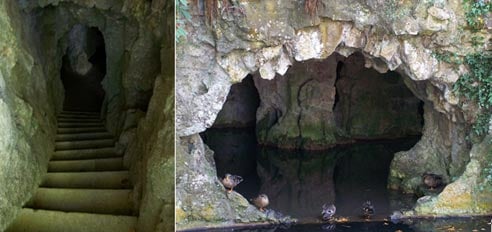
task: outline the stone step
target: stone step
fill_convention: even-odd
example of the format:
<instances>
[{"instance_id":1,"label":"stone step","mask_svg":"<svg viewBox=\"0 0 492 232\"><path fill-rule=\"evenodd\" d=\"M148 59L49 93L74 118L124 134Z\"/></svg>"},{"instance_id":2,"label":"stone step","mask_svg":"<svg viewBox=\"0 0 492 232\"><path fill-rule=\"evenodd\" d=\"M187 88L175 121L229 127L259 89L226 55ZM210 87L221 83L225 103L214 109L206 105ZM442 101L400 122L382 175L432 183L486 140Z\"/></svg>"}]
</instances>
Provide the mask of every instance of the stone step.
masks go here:
<instances>
[{"instance_id":1,"label":"stone step","mask_svg":"<svg viewBox=\"0 0 492 232\"><path fill-rule=\"evenodd\" d=\"M56 135L56 142L71 141L87 140L92 139L109 139L113 138L112 134L111 134L107 132L96 132L92 133L86 133L66 134L60 134Z\"/></svg>"},{"instance_id":2,"label":"stone step","mask_svg":"<svg viewBox=\"0 0 492 232\"><path fill-rule=\"evenodd\" d=\"M116 171L121 170L124 168L123 164L123 160L120 156L119 158L108 158L98 159L76 160L68 160L54 161L50 161L48 165L48 172L72 172L95 171Z\"/></svg>"},{"instance_id":3,"label":"stone step","mask_svg":"<svg viewBox=\"0 0 492 232\"><path fill-rule=\"evenodd\" d=\"M105 127L85 127L81 128L58 128L57 131L58 134L62 134L79 133L98 132L107 132L107 131Z\"/></svg>"},{"instance_id":4,"label":"stone step","mask_svg":"<svg viewBox=\"0 0 492 232\"><path fill-rule=\"evenodd\" d=\"M42 187L57 188L79 188L102 189L130 189L129 175L129 171L104 171L102 172L55 172L47 173L42 182L40 186Z\"/></svg>"},{"instance_id":5,"label":"stone step","mask_svg":"<svg viewBox=\"0 0 492 232\"><path fill-rule=\"evenodd\" d=\"M114 140L112 139L100 139L96 140L92 140L72 141L68 141L56 142L55 145L55 149L56 151L67 150L84 149L89 148L96 148L113 147L114 145Z\"/></svg>"},{"instance_id":6,"label":"stone step","mask_svg":"<svg viewBox=\"0 0 492 232\"><path fill-rule=\"evenodd\" d=\"M67 123L58 123L58 128L78 128L95 127L104 127L104 124L101 122L71 122Z\"/></svg>"},{"instance_id":7,"label":"stone step","mask_svg":"<svg viewBox=\"0 0 492 232\"><path fill-rule=\"evenodd\" d=\"M62 111L61 110L60 114L65 115L100 115L100 112L88 111L64 111L66 110Z\"/></svg>"},{"instance_id":8,"label":"stone step","mask_svg":"<svg viewBox=\"0 0 492 232\"><path fill-rule=\"evenodd\" d=\"M84 122L82 123L89 122L94 122L92 123L98 122L102 122L102 120L98 118L70 118L68 117L64 118L62 117L57 119L59 123L73 123Z\"/></svg>"},{"instance_id":9,"label":"stone step","mask_svg":"<svg viewBox=\"0 0 492 232\"><path fill-rule=\"evenodd\" d=\"M56 188L39 188L33 197L26 205L27 208L54 210L72 212L98 213L105 214L132 215L131 190L125 189L78 189Z\"/></svg>"},{"instance_id":10,"label":"stone step","mask_svg":"<svg viewBox=\"0 0 492 232\"><path fill-rule=\"evenodd\" d=\"M60 120L61 119L67 120L65 119L83 119L85 120L96 119L100 120L100 116L98 114L97 116L93 115L58 115L58 117L56 117Z\"/></svg>"},{"instance_id":11,"label":"stone step","mask_svg":"<svg viewBox=\"0 0 492 232\"><path fill-rule=\"evenodd\" d=\"M19 215L5 232L134 232L136 226L137 218L132 216L111 215L105 214L92 214L86 213L68 212L44 210L36 210L25 208L21 210Z\"/></svg>"},{"instance_id":12,"label":"stone step","mask_svg":"<svg viewBox=\"0 0 492 232\"><path fill-rule=\"evenodd\" d=\"M108 147L108 148L86 149L75 150L71 150L55 151L55 152L52 157L51 160L78 160L91 159L108 158L121 157L121 155L116 153L116 151L114 147Z\"/></svg>"}]
</instances>

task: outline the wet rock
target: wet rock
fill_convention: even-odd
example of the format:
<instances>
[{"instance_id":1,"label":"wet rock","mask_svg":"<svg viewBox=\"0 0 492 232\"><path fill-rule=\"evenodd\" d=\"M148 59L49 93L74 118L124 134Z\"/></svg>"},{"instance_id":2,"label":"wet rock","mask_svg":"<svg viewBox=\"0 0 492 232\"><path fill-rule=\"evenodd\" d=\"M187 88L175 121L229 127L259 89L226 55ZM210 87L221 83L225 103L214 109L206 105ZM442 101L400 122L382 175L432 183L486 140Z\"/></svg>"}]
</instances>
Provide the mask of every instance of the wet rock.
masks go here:
<instances>
[{"instance_id":1,"label":"wet rock","mask_svg":"<svg viewBox=\"0 0 492 232\"><path fill-rule=\"evenodd\" d=\"M468 149L468 144L464 139L466 131L463 125L452 121L442 114L438 113L434 113L429 108L427 102L424 106L424 119L426 127L424 127L422 138L412 149L396 153L391 165L388 183L388 187L394 189L399 189L405 192L410 193L418 192L420 188L423 188L421 175L426 172L431 172L443 176L444 183L449 183L452 178L461 174L469 160Z\"/></svg>"},{"instance_id":2,"label":"wet rock","mask_svg":"<svg viewBox=\"0 0 492 232\"><path fill-rule=\"evenodd\" d=\"M177 149L177 155L176 206L176 221L178 228L186 228L198 226L238 223L269 221L275 223L279 221L277 218L269 217L264 213L258 210L252 205L242 196L236 192L227 193L225 189L218 179L216 171L214 166L213 153L204 145L199 136L193 136L189 137L182 137Z\"/></svg>"},{"instance_id":3,"label":"wet rock","mask_svg":"<svg viewBox=\"0 0 492 232\"><path fill-rule=\"evenodd\" d=\"M394 211L390 216L390 218L391 222L396 223L400 222L403 217L403 213L400 211Z\"/></svg>"},{"instance_id":4,"label":"wet rock","mask_svg":"<svg viewBox=\"0 0 492 232\"><path fill-rule=\"evenodd\" d=\"M429 215L454 215L477 214L483 214L492 211L492 198L489 196L492 191L489 174L490 166L489 164L492 159L492 142L490 134L480 143L474 145L470 153L471 159L462 175L454 182L446 186L442 192L438 196L428 197L426 201L418 201L415 210L418 214Z\"/></svg>"}]
</instances>

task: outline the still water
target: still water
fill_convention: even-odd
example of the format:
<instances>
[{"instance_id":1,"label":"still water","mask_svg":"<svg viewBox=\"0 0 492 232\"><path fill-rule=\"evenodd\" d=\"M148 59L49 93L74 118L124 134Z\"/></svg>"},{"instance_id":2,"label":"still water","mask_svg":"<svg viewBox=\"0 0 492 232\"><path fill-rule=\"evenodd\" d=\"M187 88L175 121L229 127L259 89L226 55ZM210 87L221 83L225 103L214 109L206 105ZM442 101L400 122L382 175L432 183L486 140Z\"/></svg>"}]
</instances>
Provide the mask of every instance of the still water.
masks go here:
<instances>
[{"instance_id":1,"label":"still water","mask_svg":"<svg viewBox=\"0 0 492 232\"><path fill-rule=\"evenodd\" d=\"M482 217L478 218L462 218L440 219L431 220L425 219L406 221L398 224L381 222L363 222L338 224L331 226L324 224L295 225L288 228L273 227L234 229L216 229L211 231L223 232L228 231L253 232L334 232L351 232L355 231L380 232L451 232L455 231L472 232L488 232L492 231L490 223L491 218Z\"/></svg>"},{"instance_id":2,"label":"still water","mask_svg":"<svg viewBox=\"0 0 492 232\"><path fill-rule=\"evenodd\" d=\"M214 156L219 177L223 177L225 173L241 175L245 180L234 189L248 199L260 193L266 193L271 201L268 208L299 219L300 224L285 228L276 227L272 228L234 229L236 231L389 231L471 231L491 231L488 218L463 219L419 220L411 220L396 224L384 221L394 210L411 209L417 198L386 189L390 163L394 154L399 151L408 150L417 142L419 138L413 138L359 142L355 144L345 145L322 151L299 151L278 149L258 146L256 140L254 129L208 129L202 136L206 144L215 152ZM324 203L335 204L337 208L336 217L347 218L352 222L334 225L318 224L308 224L318 221L322 207ZM376 209L372 222L363 221L361 207L366 200L371 201ZM230 231L233 229L226 229L218 231Z\"/></svg>"},{"instance_id":3,"label":"still water","mask_svg":"<svg viewBox=\"0 0 492 232\"><path fill-rule=\"evenodd\" d=\"M390 163L395 152L411 148L416 143L417 138L381 141L362 142L350 145L338 146L328 150L318 151L304 151L286 150L257 146L254 129L209 129L203 136L204 140L215 153L216 166L219 177L223 177L225 173L241 175L245 180L234 189L248 199L260 193L268 194L270 201L269 208L287 215L297 218L302 221L313 221L319 217L322 205L326 203L337 205L337 216L350 217L353 221L361 216L361 205L368 200L372 202L376 211L375 217L386 217L394 210L405 208L411 208L416 199L412 196L397 193L386 189Z\"/></svg>"}]
</instances>

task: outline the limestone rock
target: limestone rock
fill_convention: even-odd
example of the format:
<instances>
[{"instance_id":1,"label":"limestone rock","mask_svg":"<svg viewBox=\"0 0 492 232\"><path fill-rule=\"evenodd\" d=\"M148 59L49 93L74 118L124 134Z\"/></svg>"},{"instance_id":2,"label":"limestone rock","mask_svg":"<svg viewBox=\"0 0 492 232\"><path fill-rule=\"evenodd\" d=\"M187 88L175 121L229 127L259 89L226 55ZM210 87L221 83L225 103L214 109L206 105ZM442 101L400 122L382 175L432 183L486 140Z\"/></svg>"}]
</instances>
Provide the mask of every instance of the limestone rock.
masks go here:
<instances>
[{"instance_id":1,"label":"limestone rock","mask_svg":"<svg viewBox=\"0 0 492 232\"><path fill-rule=\"evenodd\" d=\"M334 86L336 69L336 63L329 60L336 56L338 62L354 54L362 54L362 67L371 68L381 73L393 70L402 75L404 84L414 95L424 102L424 121L422 138L413 148L396 154L391 166L389 187L410 192L418 192L422 173L431 170L443 175L449 184L462 175L470 160L470 142L464 139L475 117L476 107L463 103L464 99L453 95L452 86L465 71L462 66L457 69L435 58L432 53L448 51L462 55L476 50L463 40L473 33L460 25L466 25L463 5L456 1L446 2L438 1L431 5L429 1L382 1L378 0L322 1L322 6L312 15L305 12L302 1L233 1L242 12L236 15L224 13L218 17L215 27L206 27L199 12L195 12L192 22L186 27L189 34L188 40L177 47L177 132L181 139L181 157L194 157L204 163L205 158L195 155L206 153L197 134L212 126L225 101L231 85L240 82L248 73L253 75L262 103L257 112L258 140L264 144L315 147L332 143L350 135L368 136L362 125L373 128L371 135L381 135L389 128L384 120L375 120L380 114L368 117L365 125L359 117L345 114L341 117L334 117L334 111L345 109L339 101L333 110L336 93ZM221 222L233 220L224 216L231 214L237 203L226 202L214 182L213 163L209 161L206 167L191 166L201 170L181 169L178 175L180 179L177 212L183 227L214 224L214 218ZM207 196L221 202L220 213L211 210L202 202L197 207L191 200L194 193L190 187L197 177L207 189ZM190 212L195 206L207 213ZM185 161L190 163L192 159L178 160L178 168ZM492 36L482 31L486 42ZM343 99L354 104L355 99ZM466 182L463 186L473 186L471 182ZM379 103L394 104L378 99ZM290 67L289 61L298 60ZM361 106L359 113L367 111ZM478 192L471 192L474 197L478 196ZM365 88L358 88L358 92L363 92ZM416 120L407 120L417 125ZM319 62L313 59L326 59ZM347 87L354 83L346 82ZM243 208L240 212L249 211Z\"/></svg>"},{"instance_id":2,"label":"limestone rock","mask_svg":"<svg viewBox=\"0 0 492 232\"><path fill-rule=\"evenodd\" d=\"M492 185L489 174L490 166L490 162L492 158L492 142L490 135L480 143L473 146L470 156L472 157L463 174L454 182L445 187L442 193L428 201L424 202L418 202L415 208L416 212L423 215L453 215L476 214L484 214L492 211L492 199L490 195L492 191Z\"/></svg>"},{"instance_id":3,"label":"limestone rock","mask_svg":"<svg viewBox=\"0 0 492 232\"><path fill-rule=\"evenodd\" d=\"M196 226L219 225L225 225L233 223L246 222L256 222L268 220L265 214L259 211L240 195L236 192L228 193L218 179L214 165L213 154L203 143L198 135L187 137L181 137L177 150L177 157L176 204L176 221L178 228L187 228Z\"/></svg>"}]
</instances>

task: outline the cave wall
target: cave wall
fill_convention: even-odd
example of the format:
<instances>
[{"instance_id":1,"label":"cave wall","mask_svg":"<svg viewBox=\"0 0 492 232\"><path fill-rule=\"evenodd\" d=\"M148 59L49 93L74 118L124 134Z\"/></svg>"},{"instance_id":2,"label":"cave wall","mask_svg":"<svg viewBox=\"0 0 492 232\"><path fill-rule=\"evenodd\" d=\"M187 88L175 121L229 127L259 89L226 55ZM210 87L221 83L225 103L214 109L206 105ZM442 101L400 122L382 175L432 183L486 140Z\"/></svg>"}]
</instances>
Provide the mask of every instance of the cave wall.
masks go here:
<instances>
[{"instance_id":1,"label":"cave wall","mask_svg":"<svg viewBox=\"0 0 492 232\"><path fill-rule=\"evenodd\" d=\"M79 24L74 26L70 31L68 36L69 44L67 49L67 53L70 66L73 71L79 75L83 75L87 74L92 67L92 65L89 61L90 53L88 55L88 36L89 28L83 25Z\"/></svg>"},{"instance_id":2,"label":"cave wall","mask_svg":"<svg viewBox=\"0 0 492 232\"><path fill-rule=\"evenodd\" d=\"M335 101L335 86L337 61L335 56L322 61L313 60L300 63L295 63L284 76L279 76L271 80L265 80L258 76L254 80L260 94L261 104L257 112L257 134L259 143L269 145L287 148L306 148L317 149L333 145L336 141L336 137L339 133L336 127L332 107Z\"/></svg>"},{"instance_id":3,"label":"cave wall","mask_svg":"<svg viewBox=\"0 0 492 232\"><path fill-rule=\"evenodd\" d=\"M33 18L22 13L16 1L0 1L0 27L2 31L0 38L0 132L1 139L0 146L0 182L2 186L0 190L0 231L4 230L15 217L20 210L22 205L30 198L41 181L42 176L46 172L47 164L54 147L54 140L56 129L56 114L61 108L63 89L61 82L56 76L52 76L49 68L45 66L49 61L42 55L44 51L36 40L36 33Z\"/></svg>"},{"instance_id":4,"label":"cave wall","mask_svg":"<svg viewBox=\"0 0 492 232\"><path fill-rule=\"evenodd\" d=\"M159 65L159 72L156 77L152 96L146 114L139 117L134 117L138 122L138 127L127 129L120 139L129 142L125 155L125 163L130 167L131 179L134 184L134 197L139 213L137 225L137 231L163 231L174 231L175 179L175 159L174 114L175 110L174 99L175 94L174 85L175 76L174 63L174 2L162 0L153 2L151 17L157 17L159 27L154 30L160 34Z\"/></svg>"},{"instance_id":5,"label":"cave wall","mask_svg":"<svg viewBox=\"0 0 492 232\"><path fill-rule=\"evenodd\" d=\"M103 106L102 113L107 122L108 130L118 136L129 127L135 127L139 117L134 117L136 111L146 111L152 92L155 78L160 72L161 65L160 60L160 52L162 29L159 21L164 12L158 12L158 9L162 9L163 1L150 2L142 0L115 1L111 0L94 2L90 1L75 1L20 1L23 10L37 15L38 25L41 32L43 43L53 43L49 46L57 47L63 54L68 46L68 33L74 26L80 24L90 27L96 27L101 31L105 39L107 60L107 72L102 84L106 94ZM56 61L60 54L49 54ZM143 61L146 65L141 65Z\"/></svg>"},{"instance_id":6,"label":"cave wall","mask_svg":"<svg viewBox=\"0 0 492 232\"><path fill-rule=\"evenodd\" d=\"M485 30L472 31L466 27L465 14L461 1L363 1L359 0L339 1L321 1L322 5L312 16L306 13L302 1L239 1L233 2L238 10L219 10L216 18L212 20L211 26L205 26L206 19L198 7L192 8L193 20L185 28L189 36L177 45L177 58L176 130L179 137L177 142L183 148L177 154L177 180L177 196L178 228L196 224L200 225L210 223L220 224L228 220L217 213L239 202L239 199L231 199L228 204L223 204L210 211L210 221L196 216L198 211L190 210L194 207L205 210L205 206L192 204L188 199L194 195L193 188L198 185L207 192L207 196L216 197L224 194L215 185L217 179L214 172L205 171L198 161L205 159L205 148L199 138L190 142L188 138L195 137L213 124L225 101L231 85L239 82L249 74L258 72L261 78L266 80L286 78L275 75L284 75L294 62L315 59L325 59L334 53L347 57L355 52L363 52L365 68L372 68L380 72L395 71L404 77L405 83L416 96L424 102L424 126L422 139L409 151L398 153L392 163L389 183L390 187L413 192L417 187L416 178L420 177L424 170L436 167L451 181L461 178L470 157L471 143L463 139L469 134L470 126L476 119L477 106L472 104L461 104L464 100L456 96L451 87L467 69L464 65L453 66L434 57L432 53L445 51L461 56L470 53L490 49L490 45L472 46L472 37L481 36L488 42L491 35ZM463 212L475 212L470 205L456 205ZM201 178L189 179L190 173L200 173ZM446 188L442 194L457 195ZM474 183L466 182L466 186L472 187ZM412 167L408 169L399 169L403 166ZM476 156L486 156L485 152Z\"/></svg>"},{"instance_id":7,"label":"cave wall","mask_svg":"<svg viewBox=\"0 0 492 232\"><path fill-rule=\"evenodd\" d=\"M323 60L312 60L295 63L284 76L277 75L273 80L265 80L256 74L255 83L260 93L261 105L257 112L257 124L258 140L260 144L293 149L325 149L341 143L347 143L357 139L391 139L420 134L423 119L419 112L420 100L406 87L403 77L394 72L381 74L376 71L364 67L364 57L360 52L346 58L340 55L335 54ZM221 112L229 109L224 108Z\"/></svg>"},{"instance_id":8,"label":"cave wall","mask_svg":"<svg viewBox=\"0 0 492 232\"><path fill-rule=\"evenodd\" d=\"M335 119L338 128L343 130L346 137L357 139L392 139L420 135L423 124L423 118L420 107L421 101L408 89L402 76L395 72L389 72L382 74L373 69L368 69L364 67L364 58L359 52L343 60L343 65L340 70L339 79L336 84L339 99L334 108Z\"/></svg>"},{"instance_id":9,"label":"cave wall","mask_svg":"<svg viewBox=\"0 0 492 232\"><path fill-rule=\"evenodd\" d=\"M218 114L216 119L212 127L217 128L239 128L254 127L256 123L256 112L260 101L257 89L256 88L252 76L250 76L245 78L239 83L232 85L222 109Z\"/></svg>"}]
</instances>

